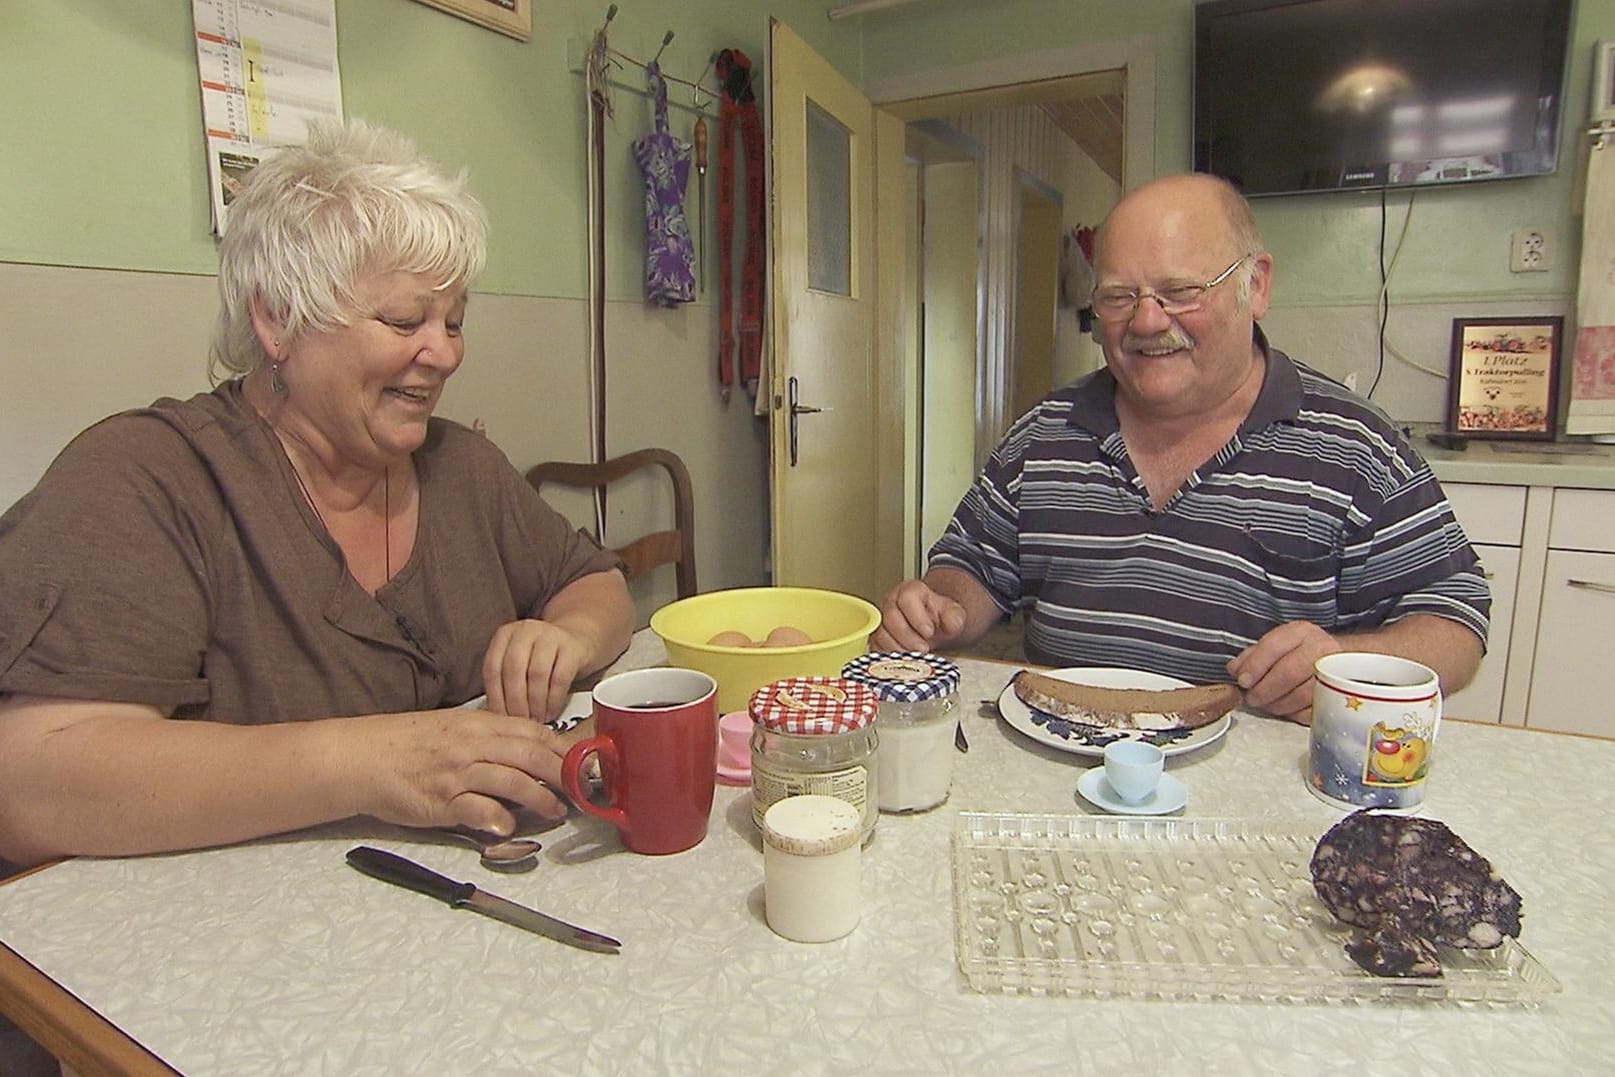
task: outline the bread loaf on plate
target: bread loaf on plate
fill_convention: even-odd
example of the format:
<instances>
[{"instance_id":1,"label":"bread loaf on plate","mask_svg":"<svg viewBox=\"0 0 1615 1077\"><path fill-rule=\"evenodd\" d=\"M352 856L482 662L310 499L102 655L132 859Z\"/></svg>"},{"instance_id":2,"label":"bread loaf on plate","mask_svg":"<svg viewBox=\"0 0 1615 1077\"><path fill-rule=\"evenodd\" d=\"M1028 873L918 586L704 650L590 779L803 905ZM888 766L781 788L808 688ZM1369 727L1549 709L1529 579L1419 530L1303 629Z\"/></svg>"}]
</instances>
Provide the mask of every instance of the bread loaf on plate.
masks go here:
<instances>
[{"instance_id":1,"label":"bread loaf on plate","mask_svg":"<svg viewBox=\"0 0 1615 1077\"><path fill-rule=\"evenodd\" d=\"M1222 684L1159 690L1102 687L1078 684L1030 671L1020 671L1012 682L1015 694L1028 707L1071 722L1101 727L1155 731L1195 729L1217 721L1238 706L1241 697L1237 685Z\"/></svg>"}]
</instances>

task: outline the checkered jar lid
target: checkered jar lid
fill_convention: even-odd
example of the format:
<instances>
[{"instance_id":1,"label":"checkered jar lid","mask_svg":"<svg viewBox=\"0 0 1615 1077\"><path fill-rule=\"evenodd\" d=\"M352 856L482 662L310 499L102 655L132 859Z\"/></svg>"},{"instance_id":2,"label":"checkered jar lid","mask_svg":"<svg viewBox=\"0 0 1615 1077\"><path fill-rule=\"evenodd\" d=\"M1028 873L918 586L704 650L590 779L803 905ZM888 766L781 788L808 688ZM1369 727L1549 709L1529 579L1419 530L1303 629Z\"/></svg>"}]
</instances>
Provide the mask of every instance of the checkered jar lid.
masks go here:
<instances>
[{"instance_id":1,"label":"checkered jar lid","mask_svg":"<svg viewBox=\"0 0 1615 1077\"><path fill-rule=\"evenodd\" d=\"M922 652L872 652L857 657L843 666L842 677L870 687L882 701L917 702L949 696L957 692L960 681L960 668L950 660Z\"/></svg>"},{"instance_id":2,"label":"checkered jar lid","mask_svg":"<svg viewBox=\"0 0 1615 1077\"><path fill-rule=\"evenodd\" d=\"M853 732L868 727L878 711L879 699L870 687L843 679L819 676L789 678L773 682L757 690L751 697L748 708L753 720L769 730L798 735L821 735Z\"/></svg>"}]
</instances>

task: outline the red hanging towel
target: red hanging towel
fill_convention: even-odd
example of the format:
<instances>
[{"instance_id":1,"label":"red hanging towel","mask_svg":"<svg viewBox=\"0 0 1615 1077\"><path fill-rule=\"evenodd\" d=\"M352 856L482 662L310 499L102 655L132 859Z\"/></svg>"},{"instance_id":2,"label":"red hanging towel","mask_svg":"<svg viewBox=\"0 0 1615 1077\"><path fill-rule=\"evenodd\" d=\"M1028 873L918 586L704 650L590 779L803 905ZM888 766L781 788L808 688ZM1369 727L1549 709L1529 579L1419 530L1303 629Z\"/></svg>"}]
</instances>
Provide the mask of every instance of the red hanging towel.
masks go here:
<instances>
[{"instance_id":1,"label":"red hanging towel","mask_svg":"<svg viewBox=\"0 0 1615 1077\"><path fill-rule=\"evenodd\" d=\"M720 306L718 381L726 389L736 381L735 363L738 354L738 380L753 387L760 376L765 269L764 264L764 147L762 123L752 86L751 62L739 49L725 49L719 53L715 68L721 83L718 178L718 226ZM734 318L733 249L735 186L735 142L737 133L745 168L745 230L739 294L739 320Z\"/></svg>"}]
</instances>

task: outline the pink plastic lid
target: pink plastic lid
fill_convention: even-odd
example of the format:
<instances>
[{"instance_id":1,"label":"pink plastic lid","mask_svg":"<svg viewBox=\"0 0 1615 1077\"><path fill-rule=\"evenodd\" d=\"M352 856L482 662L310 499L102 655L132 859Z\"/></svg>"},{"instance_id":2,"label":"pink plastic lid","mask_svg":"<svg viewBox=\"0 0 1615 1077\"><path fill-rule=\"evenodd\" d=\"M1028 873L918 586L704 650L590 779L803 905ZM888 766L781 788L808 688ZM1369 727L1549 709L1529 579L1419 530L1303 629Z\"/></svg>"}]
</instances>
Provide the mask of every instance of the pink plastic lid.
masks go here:
<instances>
[{"instance_id":1,"label":"pink plastic lid","mask_svg":"<svg viewBox=\"0 0 1615 1077\"><path fill-rule=\"evenodd\" d=\"M720 717L716 767L716 775L723 784L746 785L750 783L750 742L753 722L749 714L743 711L734 711Z\"/></svg>"}]
</instances>

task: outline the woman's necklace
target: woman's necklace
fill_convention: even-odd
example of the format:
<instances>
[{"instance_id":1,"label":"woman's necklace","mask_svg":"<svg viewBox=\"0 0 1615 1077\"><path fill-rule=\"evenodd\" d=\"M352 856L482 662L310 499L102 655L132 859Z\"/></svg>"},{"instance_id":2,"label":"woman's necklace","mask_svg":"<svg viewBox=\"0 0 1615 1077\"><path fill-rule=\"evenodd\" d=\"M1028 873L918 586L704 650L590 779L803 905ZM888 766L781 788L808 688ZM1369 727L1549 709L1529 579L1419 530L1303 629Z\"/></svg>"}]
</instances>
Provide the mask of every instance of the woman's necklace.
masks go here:
<instances>
[{"instance_id":1,"label":"woman's necklace","mask_svg":"<svg viewBox=\"0 0 1615 1077\"><path fill-rule=\"evenodd\" d=\"M390 555L390 525L391 521L390 502L390 466L384 472L383 488L384 492L384 563L385 577L383 583L389 582L392 577ZM329 534L330 530L317 503L311 494L294 462L292 466L294 477L307 502Z\"/></svg>"}]
</instances>

